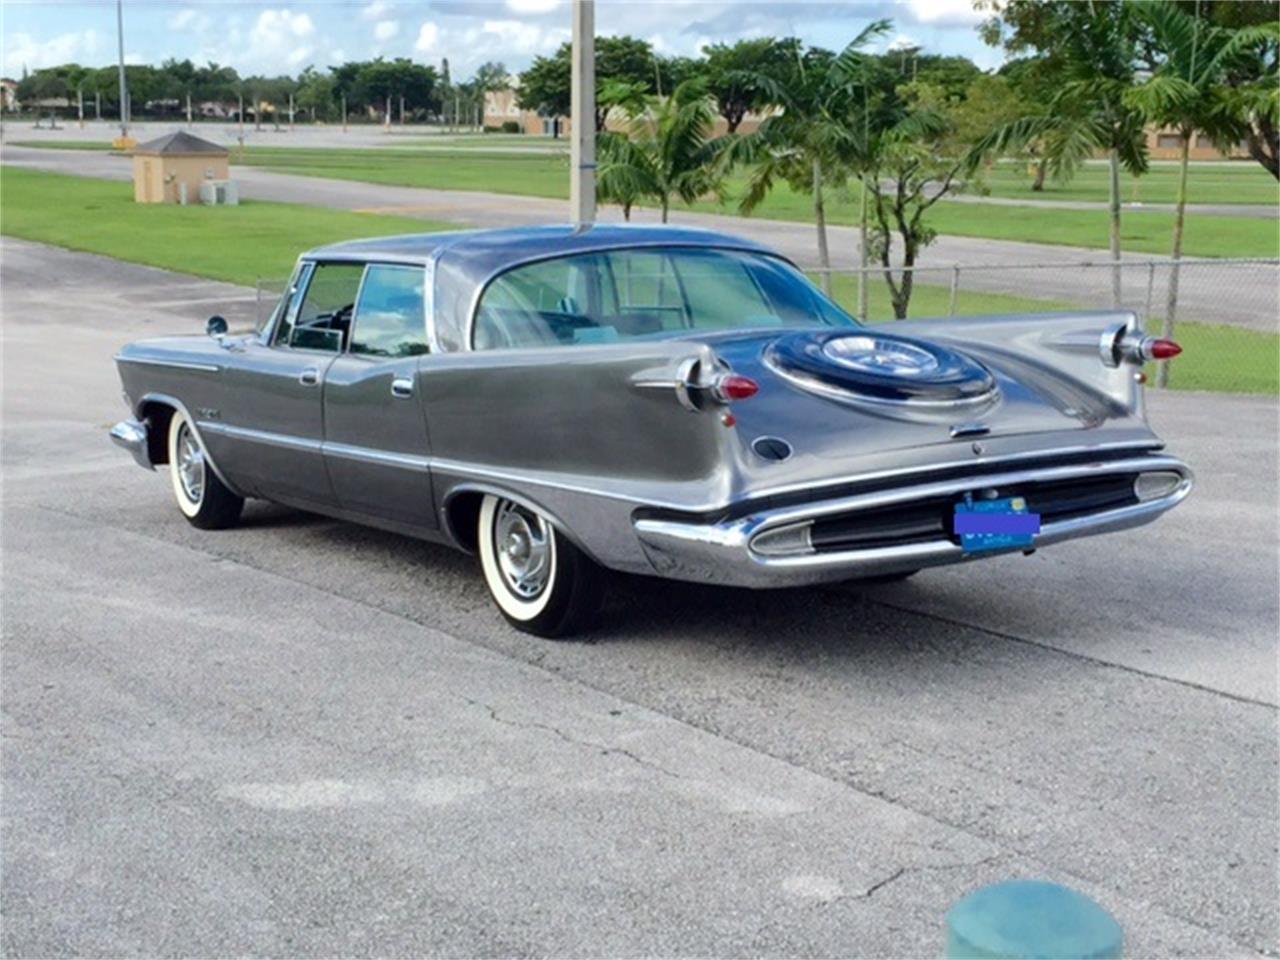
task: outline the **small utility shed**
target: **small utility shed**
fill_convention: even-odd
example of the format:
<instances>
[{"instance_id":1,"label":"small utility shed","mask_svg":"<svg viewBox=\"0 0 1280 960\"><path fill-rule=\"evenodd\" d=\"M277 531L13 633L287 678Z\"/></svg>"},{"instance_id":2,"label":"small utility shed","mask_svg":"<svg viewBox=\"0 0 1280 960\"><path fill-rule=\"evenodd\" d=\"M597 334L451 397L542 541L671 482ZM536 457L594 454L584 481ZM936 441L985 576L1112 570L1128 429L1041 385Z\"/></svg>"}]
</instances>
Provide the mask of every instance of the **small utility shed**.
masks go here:
<instances>
[{"instance_id":1,"label":"small utility shed","mask_svg":"<svg viewBox=\"0 0 1280 960\"><path fill-rule=\"evenodd\" d=\"M196 204L200 203L200 185L209 180L227 180L229 176L229 152L226 148L184 132L176 132L139 145L133 151L135 201L141 203L174 203L182 201L184 184L186 203Z\"/></svg>"}]
</instances>

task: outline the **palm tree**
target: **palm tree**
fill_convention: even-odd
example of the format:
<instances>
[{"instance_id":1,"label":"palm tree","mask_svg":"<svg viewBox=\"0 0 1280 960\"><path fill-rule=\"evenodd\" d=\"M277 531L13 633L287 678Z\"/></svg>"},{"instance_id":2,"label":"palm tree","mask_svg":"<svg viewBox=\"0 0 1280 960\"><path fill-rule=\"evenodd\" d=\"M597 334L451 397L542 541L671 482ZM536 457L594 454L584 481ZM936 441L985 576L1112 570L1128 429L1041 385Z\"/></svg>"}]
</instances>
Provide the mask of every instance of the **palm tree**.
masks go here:
<instances>
[{"instance_id":1,"label":"palm tree","mask_svg":"<svg viewBox=\"0 0 1280 960\"><path fill-rule=\"evenodd\" d=\"M717 110L702 81L694 79L680 84L668 98L646 96L632 84L608 86L602 95L602 106L621 109L628 120L626 134L602 132L600 136L600 158L598 184L602 200L620 203L627 220L633 205L647 198L659 202L662 222L667 223L673 197L689 204L706 195L722 196L723 170L720 160L733 138L713 138Z\"/></svg>"},{"instance_id":2,"label":"palm tree","mask_svg":"<svg viewBox=\"0 0 1280 960\"><path fill-rule=\"evenodd\" d=\"M1121 166L1137 177L1148 169L1142 112L1131 103L1138 49L1138 27L1135 8L1122 0L1067 4L1045 8L1054 21L1044 34L1051 39L1047 62L1057 86L1046 114L1025 117L992 132L979 146L1002 151L1038 140L1042 141L1050 175L1059 180L1069 179L1083 162L1099 151L1106 152L1109 169L1109 246L1113 265L1112 278L1113 303L1118 306L1121 299Z\"/></svg>"},{"instance_id":3,"label":"palm tree","mask_svg":"<svg viewBox=\"0 0 1280 960\"><path fill-rule=\"evenodd\" d=\"M778 111L764 120L756 132L740 139L733 147L732 159L749 165L747 186L739 207L746 214L755 209L779 179L812 195L823 290L830 294L830 260L823 189L830 184L842 182L852 173L865 169L866 125L858 106L866 107L863 48L873 40L885 35L891 28L890 20L878 20L865 27L836 57L815 50L799 56L792 76L784 83L765 73L743 74L743 84L764 92L766 101Z\"/></svg>"},{"instance_id":4,"label":"palm tree","mask_svg":"<svg viewBox=\"0 0 1280 960\"><path fill-rule=\"evenodd\" d=\"M1189 15L1167 0L1158 0L1137 6L1138 14L1149 28L1161 63L1149 80L1132 90L1129 99L1151 121L1177 130L1181 139L1175 216L1172 241L1172 260L1163 335L1171 339L1175 325L1186 208L1191 137L1201 133L1223 146L1239 140L1246 120L1241 117L1222 81L1226 70L1250 49L1277 36L1276 24L1231 30L1215 26L1197 15ZM1167 385L1170 365L1162 363L1158 375L1159 386Z\"/></svg>"}]
</instances>

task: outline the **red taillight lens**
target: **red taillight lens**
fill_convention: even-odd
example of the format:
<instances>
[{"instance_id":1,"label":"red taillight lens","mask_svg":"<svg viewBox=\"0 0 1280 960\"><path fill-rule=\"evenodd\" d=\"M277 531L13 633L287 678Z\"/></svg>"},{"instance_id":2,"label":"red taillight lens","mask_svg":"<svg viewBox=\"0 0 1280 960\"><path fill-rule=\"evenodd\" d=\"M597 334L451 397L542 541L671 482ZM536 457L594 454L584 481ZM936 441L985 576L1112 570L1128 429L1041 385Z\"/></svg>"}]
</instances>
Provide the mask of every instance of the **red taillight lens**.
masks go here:
<instances>
[{"instance_id":1,"label":"red taillight lens","mask_svg":"<svg viewBox=\"0 0 1280 960\"><path fill-rule=\"evenodd\" d=\"M1178 356L1182 351L1182 347L1177 343L1168 339L1156 339L1151 342L1149 349L1151 359L1156 360L1166 360Z\"/></svg>"},{"instance_id":2,"label":"red taillight lens","mask_svg":"<svg viewBox=\"0 0 1280 960\"><path fill-rule=\"evenodd\" d=\"M718 398L724 402L745 400L755 395L759 389L757 382L750 378L739 374L728 374L723 376L716 382L715 391Z\"/></svg>"}]
</instances>

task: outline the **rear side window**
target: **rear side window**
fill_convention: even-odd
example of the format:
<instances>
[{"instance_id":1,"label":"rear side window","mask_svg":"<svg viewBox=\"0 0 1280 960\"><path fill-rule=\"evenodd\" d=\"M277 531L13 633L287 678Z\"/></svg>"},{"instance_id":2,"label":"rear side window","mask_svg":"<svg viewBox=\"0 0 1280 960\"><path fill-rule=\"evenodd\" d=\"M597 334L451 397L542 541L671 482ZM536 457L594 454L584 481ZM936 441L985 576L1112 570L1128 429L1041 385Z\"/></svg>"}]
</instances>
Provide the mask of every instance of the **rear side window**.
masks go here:
<instances>
[{"instance_id":1,"label":"rear side window","mask_svg":"<svg viewBox=\"0 0 1280 960\"><path fill-rule=\"evenodd\" d=\"M565 257L519 266L496 278L483 293L475 316L474 347L480 349L595 344L671 335L692 331L720 331L755 327L849 325L855 322L827 300L796 270L772 258L734 251L692 248L634 248Z\"/></svg>"},{"instance_id":2,"label":"rear side window","mask_svg":"<svg viewBox=\"0 0 1280 960\"><path fill-rule=\"evenodd\" d=\"M356 308L350 350L354 354L388 357L412 356L428 352L424 307L424 269L420 267L372 264L368 268Z\"/></svg>"}]
</instances>

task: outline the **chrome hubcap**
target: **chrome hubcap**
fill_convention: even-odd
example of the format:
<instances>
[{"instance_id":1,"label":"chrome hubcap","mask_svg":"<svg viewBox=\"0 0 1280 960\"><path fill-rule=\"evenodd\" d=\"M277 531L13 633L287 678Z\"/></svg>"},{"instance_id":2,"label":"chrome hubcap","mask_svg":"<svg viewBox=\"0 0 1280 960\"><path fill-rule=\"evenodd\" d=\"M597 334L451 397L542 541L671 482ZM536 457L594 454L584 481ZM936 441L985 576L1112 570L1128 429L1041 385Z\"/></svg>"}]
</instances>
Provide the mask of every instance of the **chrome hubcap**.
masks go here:
<instances>
[{"instance_id":1,"label":"chrome hubcap","mask_svg":"<svg viewBox=\"0 0 1280 960\"><path fill-rule=\"evenodd\" d=\"M498 508L493 530L493 537L498 564L507 585L515 595L525 600L531 600L539 596L546 588L550 570L551 540L552 530L544 519L511 502L504 501Z\"/></svg>"},{"instance_id":2,"label":"chrome hubcap","mask_svg":"<svg viewBox=\"0 0 1280 960\"><path fill-rule=\"evenodd\" d=\"M190 431L188 425L184 423L180 426L177 441L177 468L181 484L186 495L193 504L200 504L205 478L205 469L203 452Z\"/></svg>"}]
</instances>

